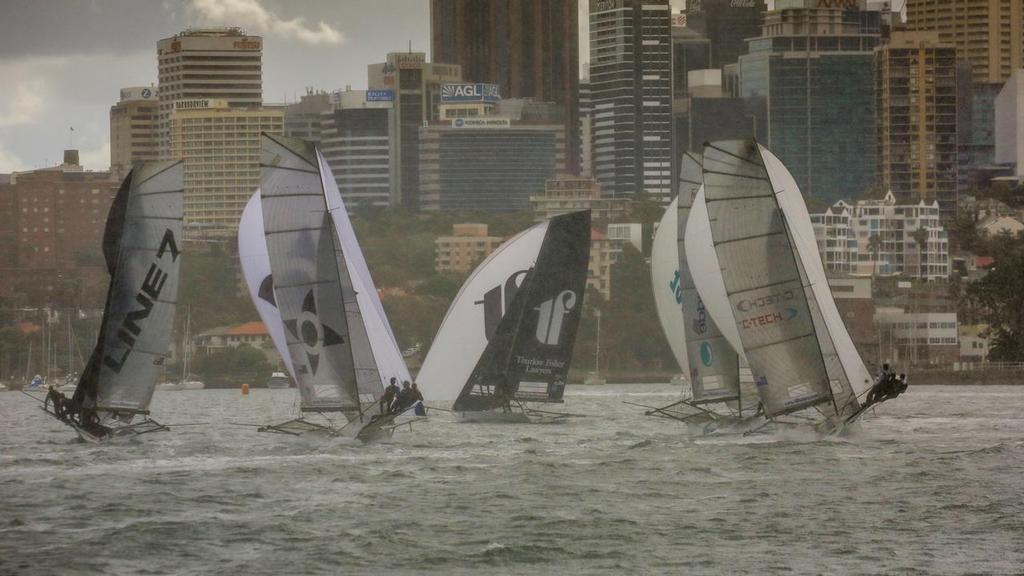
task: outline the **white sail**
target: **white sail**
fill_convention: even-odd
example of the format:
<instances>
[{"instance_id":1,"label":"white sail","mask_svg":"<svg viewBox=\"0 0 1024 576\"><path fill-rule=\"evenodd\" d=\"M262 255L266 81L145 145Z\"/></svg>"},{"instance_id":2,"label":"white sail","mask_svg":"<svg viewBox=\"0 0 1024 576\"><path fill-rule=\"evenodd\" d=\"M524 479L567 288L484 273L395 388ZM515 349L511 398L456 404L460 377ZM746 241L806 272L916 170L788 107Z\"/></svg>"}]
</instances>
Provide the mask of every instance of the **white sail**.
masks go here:
<instances>
[{"instance_id":1,"label":"white sail","mask_svg":"<svg viewBox=\"0 0 1024 576\"><path fill-rule=\"evenodd\" d=\"M240 221L238 237L238 250L241 266L250 296L265 326L293 381L297 381L296 375L288 349L281 317L274 298L270 262L264 234L263 219L259 189L250 199L244 210Z\"/></svg>"},{"instance_id":2,"label":"white sail","mask_svg":"<svg viewBox=\"0 0 1024 576\"><path fill-rule=\"evenodd\" d=\"M266 242L274 279L274 296L284 324L288 352L295 368L304 410L324 411L334 410L355 411L361 407L350 343L352 338L340 283L332 222L327 213L317 159L312 145L295 140L264 136L262 146L261 198Z\"/></svg>"},{"instance_id":3,"label":"white sail","mask_svg":"<svg viewBox=\"0 0 1024 576\"><path fill-rule=\"evenodd\" d=\"M785 215L793 245L797 251L808 283L813 292L823 324L840 362L846 378L854 393L859 396L867 391L873 383L873 378L856 348L839 312L829 286L824 266L821 259L809 214L801 193L792 175L779 159L767 149L761 146L761 152L781 209ZM835 388L833 392L842 397L844 392ZM841 397L839 403L841 406L844 402Z\"/></svg>"},{"instance_id":4,"label":"white sail","mask_svg":"<svg viewBox=\"0 0 1024 576\"><path fill-rule=\"evenodd\" d=\"M328 165L319 149L317 155L328 210L331 215L357 301L370 345L381 381L385 387L392 376L400 382L412 380L381 302L356 236L339 190Z\"/></svg>"},{"instance_id":5,"label":"white sail","mask_svg":"<svg viewBox=\"0 0 1024 576\"><path fill-rule=\"evenodd\" d=\"M734 140L705 145L704 154L705 202L724 283L746 356L754 375L765 412L769 417L834 402L830 377L812 313L814 295L805 285L798 257L790 241L785 216L779 207L773 186L763 162L759 146L751 140Z\"/></svg>"},{"instance_id":6,"label":"white sail","mask_svg":"<svg viewBox=\"0 0 1024 576\"><path fill-rule=\"evenodd\" d=\"M682 326L687 354L693 361L690 372L693 403L701 403L734 400L740 399L740 382L739 359L736 351L724 336L708 310L696 287L685 244L686 234L695 198L702 189L702 167L699 159L690 154L684 154L681 160L679 183L679 195L676 202L677 216L676 230L678 279L682 314L686 321ZM706 216L702 194L700 206Z\"/></svg>"},{"instance_id":7,"label":"white sail","mask_svg":"<svg viewBox=\"0 0 1024 576\"><path fill-rule=\"evenodd\" d=\"M548 222L535 225L505 242L481 263L466 281L450 306L418 374L417 381L423 395L429 401L454 401L460 394L512 299L512 295L522 282L530 268L534 266L546 234Z\"/></svg>"},{"instance_id":8,"label":"white sail","mask_svg":"<svg viewBox=\"0 0 1024 576\"><path fill-rule=\"evenodd\" d=\"M683 375L690 379L691 369L687 354L684 325L685 321L682 307L683 289L679 267L677 235L677 199L673 199L663 215L654 237L651 254L651 272L654 300L660 323L671 350Z\"/></svg>"},{"instance_id":9,"label":"white sail","mask_svg":"<svg viewBox=\"0 0 1024 576\"><path fill-rule=\"evenodd\" d=\"M712 240L710 223L705 202L705 193L703 185L695 195L685 232L684 245L689 267L694 280L695 287L708 313L730 345L741 356L741 363L745 364L746 360L727 294L718 259Z\"/></svg>"}]
</instances>

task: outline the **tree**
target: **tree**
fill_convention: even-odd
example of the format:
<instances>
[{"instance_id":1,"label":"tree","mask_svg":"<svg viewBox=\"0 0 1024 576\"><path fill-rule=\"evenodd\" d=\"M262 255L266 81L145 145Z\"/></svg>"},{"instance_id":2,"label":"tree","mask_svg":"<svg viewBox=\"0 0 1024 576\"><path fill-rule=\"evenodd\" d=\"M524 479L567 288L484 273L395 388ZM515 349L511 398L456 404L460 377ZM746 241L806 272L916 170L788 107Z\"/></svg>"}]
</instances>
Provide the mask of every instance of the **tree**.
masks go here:
<instances>
[{"instance_id":1,"label":"tree","mask_svg":"<svg viewBox=\"0 0 1024 576\"><path fill-rule=\"evenodd\" d=\"M990 351L990 358L995 361L1024 361L1024 241L1017 239L995 256L995 263L988 274L968 287L968 296L978 311L983 322L989 326L992 345Z\"/></svg>"},{"instance_id":2,"label":"tree","mask_svg":"<svg viewBox=\"0 0 1024 576\"><path fill-rule=\"evenodd\" d=\"M919 278L924 279L926 278L926 265L924 253L929 235L928 230L922 227L918 227L911 235L917 246L918 252L918 274Z\"/></svg>"},{"instance_id":3,"label":"tree","mask_svg":"<svg viewBox=\"0 0 1024 576\"><path fill-rule=\"evenodd\" d=\"M872 277L876 276L878 272L878 257L882 244L880 235L876 232L872 232L868 239L867 247L873 258Z\"/></svg>"}]
</instances>

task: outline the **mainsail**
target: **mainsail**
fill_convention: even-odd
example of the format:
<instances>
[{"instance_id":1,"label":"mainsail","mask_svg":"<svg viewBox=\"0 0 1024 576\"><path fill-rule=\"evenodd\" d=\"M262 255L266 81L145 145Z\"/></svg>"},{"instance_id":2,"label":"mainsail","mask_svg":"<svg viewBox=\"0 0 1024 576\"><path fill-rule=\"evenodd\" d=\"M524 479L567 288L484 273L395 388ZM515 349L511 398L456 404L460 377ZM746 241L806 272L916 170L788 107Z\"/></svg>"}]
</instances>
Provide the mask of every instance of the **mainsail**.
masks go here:
<instances>
[{"instance_id":1,"label":"mainsail","mask_svg":"<svg viewBox=\"0 0 1024 576\"><path fill-rule=\"evenodd\" d=\"M428 396L435 397L451 394L453 381L457 386L454 408L460 411L484 410L500 406L513 399L523 401L559 401L563 393L583 304L589 258L590 232L590 213L586 211L556 217L533 228L505 243L474 272L452 304L426 359L419 380ZM459 341L475 336L482 343L473 351L456 347Z\"/></svg>"},{"instance_id":2,"label":"mainsail","mask_svg":"<svg viewBox=\"0 0 1024 576\"><path fill-rule=\"evenodd\" d=\"M689 375L692 388L692 403L697 404L738 400L740 396L739 358L735 350L725 338L708 311L697 290L685 247L686 232L695 198L703 186L701 161L695 156L687 153L682 156L677 203L677 225L675 238L678 243L678 264L680 300L683 317L684 338L688 357L693 358Z\"/></svg>"},{"instance_id":3,"label":"mainsail","mask_svg":"<svg viewBox=\"0 0 1024 576\"><path fill-rule=\"evenodd\" d=\"M103 253L111 279L97 344L79 381L72 402L72 406L96 410L103 419L117 418L123 422L128 422L133 414L146 414L171 340L178 293L183 204L183 170L181 162L157 162L138 165L125 179L112 204L104 232Z\"/></svg>"},{"instance_id":4,"label":"mainsail","mask_svg":"<svg viewBox=\"0 0 1024 576\"><path fill-rule=\"evenodd\" d=\"M357 363L351 343L359 334L350 330L347 302L355 297L344 293L342 276L348 272L339 262L333 223L327 211L316 152L312 144L293 139L264 136L262 144L262 185L260 190L266 242L272 271L274 296L283 322L288 353L295 368L304 411L344 411L347 415L361 412L361 387L357 378Z\"/></svg>"},{"instance_id":5,"label":"mainsail","mask_svg":"<svg viewBox=\"0 0 1024 576\"><path fill-rule=\"evenodd\" d=\"M704 182L711 233L738 333L751 368L766 415L775 416L819 405L827 411L847 412L849 404L856 409L856 402L849 390L849 382L835 353L830 334L822 319L813 286L808 282L801 256L793 242L787 215L781 206L758 144L749 140L719 142L704 146Z\"/></svg>"}]
</instances>

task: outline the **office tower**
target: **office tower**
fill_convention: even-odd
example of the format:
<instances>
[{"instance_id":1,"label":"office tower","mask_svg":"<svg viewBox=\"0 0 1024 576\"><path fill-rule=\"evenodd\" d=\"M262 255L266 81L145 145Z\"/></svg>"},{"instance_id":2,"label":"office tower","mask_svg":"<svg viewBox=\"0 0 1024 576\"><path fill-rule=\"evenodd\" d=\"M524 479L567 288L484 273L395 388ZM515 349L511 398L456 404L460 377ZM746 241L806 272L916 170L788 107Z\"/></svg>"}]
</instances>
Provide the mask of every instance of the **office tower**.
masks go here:
<instances>
[{"instance_id":1,"label":"office tower","mask_svg":"<svg viewBox=\"0 0 1024 576\"><path fill-rule=\"evenodd\" d=\"M767 7L764 0L688 0L684 11L686 28L708 39L711 52L711 64L707 68L720 68L738 62L739 57L747 52L746 40L761 35L761 29Z\"/></svg>"},{"instance_id":2,"label":"office tower","mask_svg":"<svg viewBox=\"0 0 1024 576\"><path fill-rule=\"evenodd\" d=\"M391 152L389 140L394 92L390 90L347 90L330 94L332 108L321 114L320 147L330 167L335 180L349 210L368 207L386 207L397 204L398 198L392 198L391 178L392 166Z\"/></svg>"},{"instance_id":3,"label":"office tower","mask_svg":"<svg viewBox=\"0 0 1024 576\"><path fill-rule=\"evenodd\" d=\"M246 35L240 28L201 28L186 30L172 37L158 41L159 147L161 158L170 158L171 149L181 144L171 141L170 117L175 112L175 103L180 100L214 99L224 101L229 108L259 108L262 104L262 37Z\"/></svg>"},{"instance_id":4,"label":"office tower","mask_svg":"<svg viewBox=\"0 0 1024 576\"><path fill-rule=\"evenodd\" d=\"M805 194L830 203L843 198L857 198L875 185L876 152L874 74L874 49L880 44L880 12L850 8L819 8L817 0L776 0L774 10L766 14L762 36L749 40L750 53L740 57L740 93L743 98L766 98L767 128L760 138L787 166Z\"/></svg>"},{"instance_id":5,"label":"office tower","mask_svg":"<svg viewBox=\"0 0 1024 576\"><path fill-rule=\"evenodd\" d=\"M306 94L301 96L299 102L284 106L284 136L317 143L321 142L321 127L322 113L332 110L331 95L326 92L307 89Z\"/></svg>"},{"instance_id":6,"label":"office tower","mask_svg":"<svg viewBox=\"0 0 1024 576\"><path fill-rule=\"evenodd\" d=\"M1014 173L1019 179L1024 175L1024 70L1016 70L1007 82L995 100L995 161L1000 164L1013 165Z\"/></svg>"},{"instance_id":7,"label":"office tower","mask_svg":"<svg viewBox=\"0 0 1024 576\"><path fill-rule=\"evenodd\" d=\"M646 191L667 202L671 194L673 177L671 105L672 101L672 68L669 0L590 0L590 84L593 107L593 136L594 174L604 194L612 196L630 195Z\"/></svg>"},{"instance_id":8,"label":"office tower","mask_svg":"<svg viewBox=\"0 0 1024 576\"><path fill-rule=\"evenodd\" d=\"M711 55L712 49L710 41L699 33L690 28L673 24L672 29L672 61L673 99L685 98L688 92L688 75L690 71L711 69L713 67Z\"/></svg>"},{"instance_id":9,"label":"office tower","mask_svg":"<svg viewBox=\"0 0 1024 576\"><path fill-rule=\"evenodd\" d=\"M504 98L529 98L559 103L564 122L571 170L577 171L577 145L575 138L577 124L579 63L578 44L578 5L574 0L430 0L431 18L432 56L434 61L461 65L463 77L468 81L498 84Z\"/></svg>"},{"instance_id":10,"label":"office tower","mask_svg":"<svg viewBox=\"0 0 1024 576\"><path fill-rule=\"evenodd\" d=\"M371 91L382 90L393 90L393 103L389 137L392 171L391 175L392 201L412 212L420 209L419 141L421 128L425 123L438 119L442 84L462 82L461 67L449 64L427 63L423 52L403 53L389 53L385 62L368 65L368 86Z\"/></svg>"},{"instance_id":11,"label":"office tower","mask_svg":"<svg viewBox=\"0 0 1024 576\"><path fill-rule=\"evenodd\" d=\"M135 162L158 160L157 138L158 114L157 94L155 87L124 87L120 92L120 101L110 108L110 161L111 173L115 179L123 178L130 170Z\"/></svg>"},{"instance_id":12,"label":"office tower","mask_svg":"<svg viewBox=\"0 0 1024 576\"><path fill-rule=\"evenodd\" d=\"M232 108L226 100L207 99L177 100L169 119L170 140L174 145L170 152L172 157L184 161L185 204L184 209L186 239L224 239L234 235L244 206L260 184L261 132L276 135L283 135L284 112L282 107Z\"/></svg>"},{"instance_id":13,"label":"office tower","mask_svg":"<svg viewBox=\"0 0 1024 576\"><path fill-rule=\"evenodd\" d=\"M938 202L943 222L949 225L956 216L958 171L957 158L957 76L956 47L939 42L939 34L932 32L899 32L876 52L876 94L879 188L894 194L898 204L909 204Z\"/></svg>"},{"instance_id":14,"label":"office tower","mask_svg":"<svg viewBox=\"0 0 1024 576\"><path fill-rule=\"evenodd\" d=\"M1020 0L906 0L907 30L938 32L940 41L954 45L960 57L971 61L975 83L1004 83L1014 70L1024 67L1024 43L1021 38L1024 27L1024 7Z\"/></svg>"}]
</instances>

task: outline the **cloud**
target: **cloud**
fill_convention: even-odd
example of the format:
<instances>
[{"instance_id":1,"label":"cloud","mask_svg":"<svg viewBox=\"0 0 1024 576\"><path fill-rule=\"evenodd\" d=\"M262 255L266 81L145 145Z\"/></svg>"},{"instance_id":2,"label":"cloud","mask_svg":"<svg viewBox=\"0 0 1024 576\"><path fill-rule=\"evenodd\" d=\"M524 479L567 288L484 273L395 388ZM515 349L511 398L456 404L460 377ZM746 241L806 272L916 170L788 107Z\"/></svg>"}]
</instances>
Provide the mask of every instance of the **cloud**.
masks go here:
<instances>
[{"instance_id":1,"label":"cloud","mask_svg":"<svg viewBox=\"0 0 1024 576\"><path fill-rule=\"evenodd\" d=\"M0 142L0 173L6 173L29 170L30 167L14 154L6 150Z\"/></svg>"},{"instance_id":2,"label":"cloud","mask_svg":"<svg viewBox=\"0 0 1024 576\"><path fill-rule=\"evenodd\" d=\"M102 171L109 169L110 165L111 157L110 145L109 141L105 141L96 147L86 150L80 151L80 164L87 169Z\"/></svg>"},{"instance_id":3,"label":"cloud","mask_svg":"<svg viewBox=\"0 0 1024 576\"><path fill-rule=\"evenodd\" d=\"M299 17L287 21L262 6L259 0L191 0L190 10L207 24L238 26L261 33L268 34L285 39L295 40L308 44L341 44L343 40L342 33L321 20L314 25L308 25L305 18Z\"/></svg>"},{"instance_id":4,"label":"cloud","mask_svg":"<svg viewBox=\"0 0 1024 576\"><path fill-rule=\"evenodd\" d=\"M32 123L42 118L47 108L47 101L52 93L51 74L61 69L66 63L65 59L55 58L33 58L15 62L0 62L0 77L8 79L4 88L5 97L0 100L0 128L28 124Z\"/></svg>"}]
</instances>

